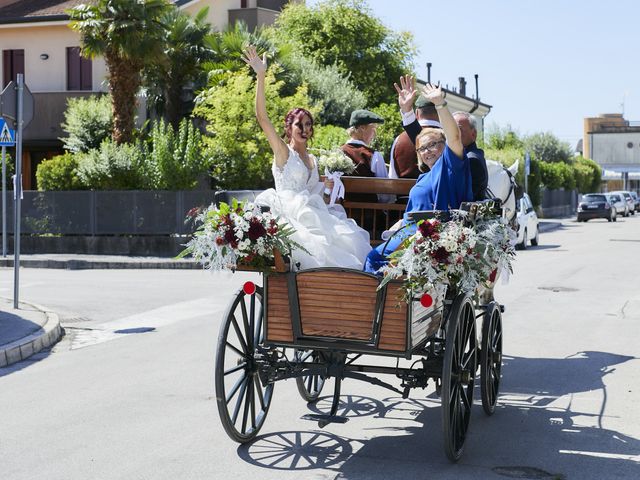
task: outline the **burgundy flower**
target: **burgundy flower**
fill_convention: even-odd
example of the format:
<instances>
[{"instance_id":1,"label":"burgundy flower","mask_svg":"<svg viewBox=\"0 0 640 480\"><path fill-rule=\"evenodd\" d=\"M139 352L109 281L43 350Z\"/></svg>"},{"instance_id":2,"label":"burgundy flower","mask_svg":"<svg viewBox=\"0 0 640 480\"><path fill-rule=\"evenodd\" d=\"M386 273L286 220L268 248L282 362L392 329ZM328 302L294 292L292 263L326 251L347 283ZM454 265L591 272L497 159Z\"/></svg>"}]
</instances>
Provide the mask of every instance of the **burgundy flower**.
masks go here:
<instances>
[{"instance_id":1,"label":"burgundy flower","mask_svg":"<svg viewBox=\"0 0 640 480\"><path fill-rule=\"evenodd\" d=\"M221 237L217 237L216 240L216 244L219 246L223 245L225 242L225 240Z\"/></svg>"},{"instance_id":2,"label":"burgundy flower","mask_svg":"<svg viewBox=\"0 0 640 480\"><path fill-rule=\"evenodd\" d=\"M418 226L420 232L424 237L431 238L438 233L439 228L439 222L436 221L432 222L426 221L422 223Z\"/></svg>"},{"instance_id":3,"label":"burgundy flower","mask_svg":"<svg viewBox=\"0 0 640 480\"><path fill-rule=\"evenodd\" d=\"M431 255L437 262L442 263L449 263L448 259L449 255L449 252L443 247L439 247L438 249L432 252L431 251Z\"/></svg>"},{"instance_id":4,"label":"burgundy flower","mask_svg":"<svg viewBox=\"0 0 640 480\"><path fill-rule=\"evenodd\" d=\"M260 220L256 218L251 218L249 228L247 234L250 240L254 242L258 239L266 235L266 231Z\"/></svg>"},{"instance_id":5,"label":"burgundy flower","mask_svg":"<svg viewBox=\"0 0 640 480\"><path fill-rule=\"evenodd\" d=\"M493 269L489 276L489 280L490 282L494 282L496 278L497 274L497 269Z\"/></svg>"},{"instance_id":6,"label":"burgundy flower","mask_svg":"<svg viewBox=\"0 0 640 480\"><path fill-rule=\"evenodd\" d=\"M233 229L230 228L225 231L224 235L224 239L226 243L231 245L235 249L237 245L237 239L233 230Z\"/></svg>"}]
</instances>

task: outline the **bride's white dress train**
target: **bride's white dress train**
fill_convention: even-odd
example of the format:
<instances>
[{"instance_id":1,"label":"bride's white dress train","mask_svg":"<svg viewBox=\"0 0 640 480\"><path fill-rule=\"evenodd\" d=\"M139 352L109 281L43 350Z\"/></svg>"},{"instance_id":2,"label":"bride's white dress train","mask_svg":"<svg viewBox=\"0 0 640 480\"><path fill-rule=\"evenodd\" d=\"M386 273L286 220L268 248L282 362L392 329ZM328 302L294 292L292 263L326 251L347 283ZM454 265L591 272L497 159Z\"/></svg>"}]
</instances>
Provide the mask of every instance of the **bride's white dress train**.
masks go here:
<instances>
[{"instance_id":1,"label":"bride's white dress train","mask_svg":"<svg viewBox=\"0 0 640 480\"><path fill-rule=\"evenodd\" d=\"M310 254L300 250L295 250L292 255L294 264L299 263L299 269L329 266L362 269L367 255L371 250L368 232L362 229L351 219L347 218L345 211L340 205L328 206L323 199L323 185L320 181L315 157L312 156L315 168L309 170L296 151L289 147L289 157L284 167L280 168L273 162L272 169L276 189L268 189L256 198L256 203L269 206L272 212L286 220L296 231L292 239L305 248Z\"/></svg>"}]
</instances>

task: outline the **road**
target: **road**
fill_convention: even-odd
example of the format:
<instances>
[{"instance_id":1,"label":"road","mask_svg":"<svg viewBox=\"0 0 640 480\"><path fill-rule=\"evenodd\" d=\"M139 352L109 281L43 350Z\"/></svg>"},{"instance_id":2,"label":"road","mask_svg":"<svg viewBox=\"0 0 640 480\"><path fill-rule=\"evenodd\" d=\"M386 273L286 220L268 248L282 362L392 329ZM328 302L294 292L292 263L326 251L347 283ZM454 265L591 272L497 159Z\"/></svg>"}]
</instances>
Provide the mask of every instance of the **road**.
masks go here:
<instances>
[{"instance_id":1,"label":"road","mask_svg":"<svg viewBox=\"0 0 640 480\"><path fill-rule=\"evenodd\" d=\"M479 403L478 389L464 456L457 465L450 464L443 453L440 403L431 388L415 391L405 400L382 388L348 380L343 383L343 403L340 410L350 421L321 428L302 417L314 409L328 409L332 382L328 383L317 407L309 408L299 396L293 380L276 384L273 404L258 441L242 447L229 440L219 423L213 390L213 363L218 328L231 293L255 274L215 275L200 271L70 270L22 269L21 300L39 304L59 313L67 335L53 350L0 371L0 470L6 479L116 479L388 479L392 478L471 479L537 478L546 479L635 479L640 477L640 346L640 295L637 278L640 268L640 216L609 222L596 220L585 224L566 221L560 229L541 236L541 246L518 253L510 282L496 286L496 297L504 306L504 361L500 403L494 416L486 417ZM0 296L12 296L12 269L1 269Z\"/></svg>"}]
</instances>

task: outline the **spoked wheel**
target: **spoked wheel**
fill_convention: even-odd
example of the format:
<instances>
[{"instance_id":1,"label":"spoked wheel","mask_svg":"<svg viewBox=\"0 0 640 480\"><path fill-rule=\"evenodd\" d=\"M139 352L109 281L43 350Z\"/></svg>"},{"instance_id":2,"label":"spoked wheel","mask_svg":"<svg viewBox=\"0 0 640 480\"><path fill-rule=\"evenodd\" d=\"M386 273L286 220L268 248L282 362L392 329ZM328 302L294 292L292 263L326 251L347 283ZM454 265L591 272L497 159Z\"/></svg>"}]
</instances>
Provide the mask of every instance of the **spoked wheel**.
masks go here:
<instances>
[{"instance_id":1,"label":"spoked wheel","mask_svg":"<svg viewBox=\"0 0 640 480\"><path fill-rule=\"evenodd\" d=\"M295 378L298 390L303 399L309 403L317 401L319 397L325 382L325 378L318 374L314 374ZM312 362L317 363L320 359L320 353L316 351L302 350L295 350L295 358L296 362Z\"/></svg>"},{"instance_id":2,"label":"spoked wheel","mask_svg":"<svg viewBox=\"0 0 640 480\"><path fill-rule=\"evenodd\" d=\"M273 391L273 383L263 387L259 378L255 361L256 346L262 342L264 334L263 327L262 287L255 287L255 293L248 295L241 289L232 301L227 311L218 340L215 370L215 380L216 398L220 417L226 433L234 440L241 443L246 443L255 437L264 423L271 402Z\"/></svg>"},{"instance_id":3,"label":"spoked wheel","mask_svg":"<svg viewBox=\"0 0 640 480\"><path fill-rule=\"evenodd\" d=\"M442 405L443 425L445 453L450 460L455 462L462 456L466 434L468 429L473 401L474 379L477 366L476 359L477 341L476 337L474 305L469 297L465 295L457 295L447 321L445 350L443 368L441 401Z\"/></svg>"},{"instance_id":4,"label":"spoked wheel","mask_svg":"<svg viewBox=\"0 0 640 480\"><path fill-rule=\"evenodd\" d=\"M500 306L495 302L491 302L488 306L483 318L480 360L480 370L481 396L483 408L487 415L493 415L496 406L499 390L501 372L502 352L502 327Z\"/></svg>"}]
</instances>

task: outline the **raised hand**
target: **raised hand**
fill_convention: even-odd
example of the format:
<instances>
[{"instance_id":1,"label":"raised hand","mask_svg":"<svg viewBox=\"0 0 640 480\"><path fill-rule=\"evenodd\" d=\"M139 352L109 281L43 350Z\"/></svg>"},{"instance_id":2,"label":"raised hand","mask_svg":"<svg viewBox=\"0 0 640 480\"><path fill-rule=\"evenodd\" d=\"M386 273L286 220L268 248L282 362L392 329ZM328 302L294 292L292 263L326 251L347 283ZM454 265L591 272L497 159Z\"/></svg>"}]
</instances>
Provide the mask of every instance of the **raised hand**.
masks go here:
<instances>
[{"instance_id":1,"label":"raised hand","mask_svg":"<svg viewBox=\"0 0 640 480\"><path fill-rule=\"evenodd\" d=\"M410 75L400 76L400 86L396 83L394 83L394 87L398 94L398 101L401 111L405 113L410 112L413 108L413 100L417 92L414 87L414 78Z\"/></svg>"},{"instance_id":2,"label":"raised hand","mask_svg":"<svg viewBox=\"0 0 640 480\"><path fill-rule=\"evenodd\" d=\"M261 59L259 55L258 56L255 46L249 45L244 51L244 56L241 57L244 62L248 65L258 74L266 72L267 68L267 62L266 51L263 55Z\"/></svg>"},{"instance_id":3,"label":"raised hand","mask_svg":"<svg viewBox=\"0 0 640 480\"><path fill-rule=\"evenodd\" d=\"M422 94L426 99L430 101L435 105L441 105L445 103L444 96L444 92L442 92L441 86L438 84L437 86L427 83L422 89Z\"/></svg>"}]
</instances>

